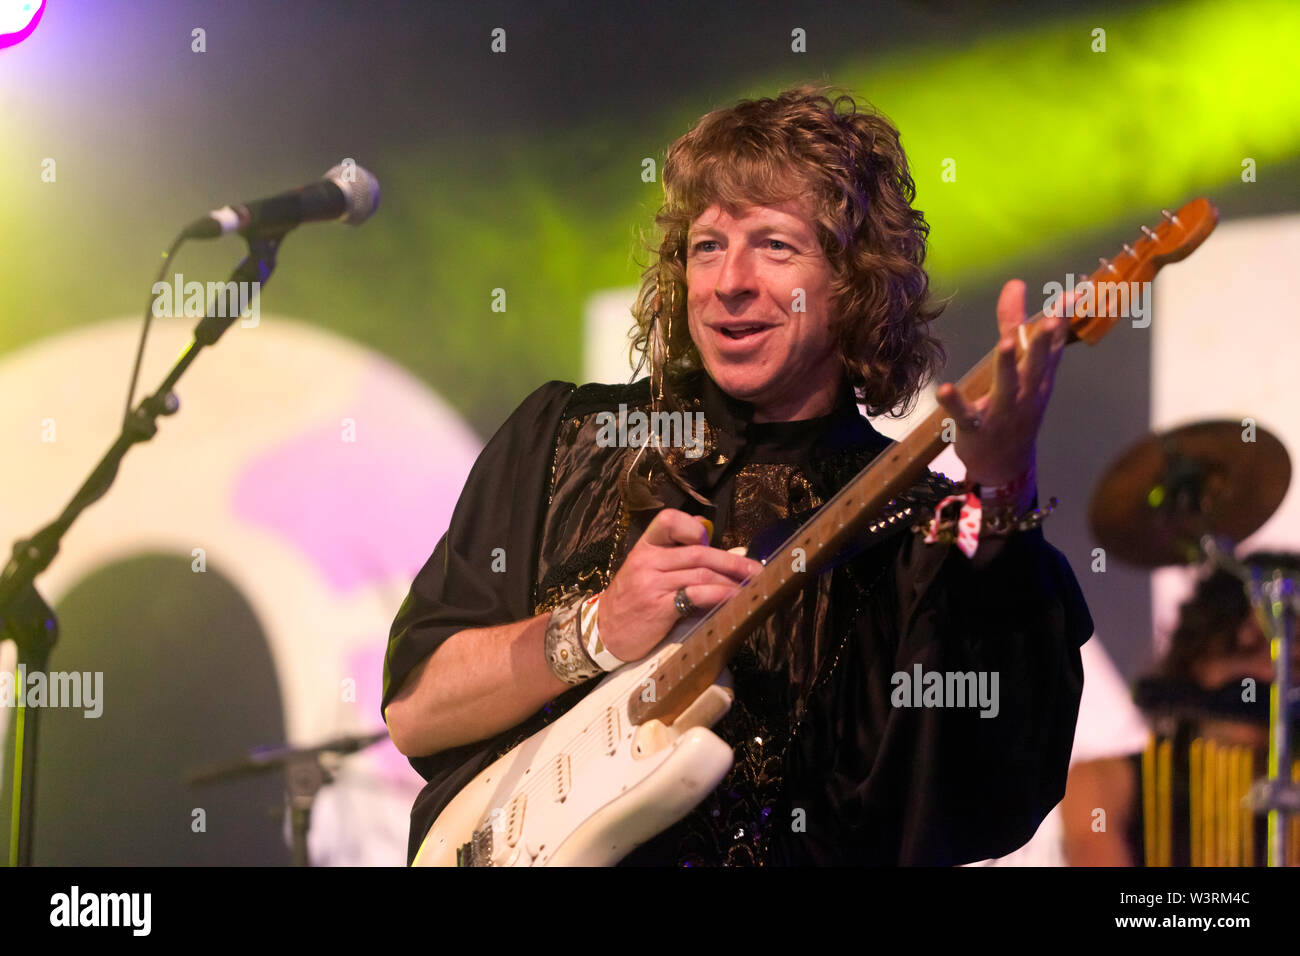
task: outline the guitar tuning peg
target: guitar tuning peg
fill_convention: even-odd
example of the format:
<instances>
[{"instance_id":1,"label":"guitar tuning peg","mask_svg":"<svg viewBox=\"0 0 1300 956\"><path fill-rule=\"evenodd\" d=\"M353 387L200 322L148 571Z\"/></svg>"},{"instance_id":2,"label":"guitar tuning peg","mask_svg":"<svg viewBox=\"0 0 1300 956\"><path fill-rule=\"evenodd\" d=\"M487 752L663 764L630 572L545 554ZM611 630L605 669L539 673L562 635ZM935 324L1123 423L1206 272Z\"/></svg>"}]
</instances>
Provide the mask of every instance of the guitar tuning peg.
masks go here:
<instances>
[{"instance_id":1,"label":"guitar tuning peg","mask_svg":"<svg viewBox=\"0 0 1300 956\"><path fill-rule=\"evenodd\" d=\"M1115 271L1115 268L1107 258L1103 257L1099 257L1099 263L1100 267L1109 271Z\"/></svg>"},{"instance_id":2,"label":"guitar tuning peg","mask_svg":"<svg viewBox=\"0 0 1300 956\"><path fill-rule=\"evenodd\" d=\"M1152 240L1156 240L1155 233L1145 225L1142 225L1140 228L1143 233L1147 238Z\"/></svg>"},{"instance_id":3,"label":"guitar tuning peg","mask_svg":"<svg viewBox=\"0 0 1300 956\"><path fill-rule=\"evenodd\" d=\"M1122 247L1124 252L1130 255L1130 256L1134 255L1134 250L1129 244L1125 243Z\"/></svg>"},{"instance_id":4,"label":"guitar tuning peg","mask_svg":"<svg viewBox=\"0 0 1300 956\"><path fill-rule=\"evenodd\" d=\"M1176 225L1181 226L1181 224L1176 215L1170 212L1166 209L1162 209L1162 217Z\"/></svg>"}]
</instances>

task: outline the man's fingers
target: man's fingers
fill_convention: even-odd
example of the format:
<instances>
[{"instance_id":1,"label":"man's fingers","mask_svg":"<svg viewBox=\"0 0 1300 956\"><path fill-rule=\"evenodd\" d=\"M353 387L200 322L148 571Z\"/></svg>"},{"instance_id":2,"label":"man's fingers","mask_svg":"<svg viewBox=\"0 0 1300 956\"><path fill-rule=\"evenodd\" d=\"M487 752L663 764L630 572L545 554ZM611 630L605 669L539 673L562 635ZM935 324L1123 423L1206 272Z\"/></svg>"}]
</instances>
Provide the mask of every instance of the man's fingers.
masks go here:
<instances>
[{"instance_id":1,"label":"man's fingers","mask_svg":"<svg viewBox=\"0 0 1300 956\"><path fill-rule=\"evenodd\" d=\"M1030 395L1037 390L1045 370L1045 364L1051 349L1054 335L1049 332L1054 328L1053 324L1062 320L1055 318L1046 318L1041 321L1047 324L1031 342L1027 353L1024 369L1024 391Z\"/></svg>"},{"instance_id":2,"label":"man's fingers","mask_svg":"<svg viewBox=\"0 0 1300 956\"><path fill-rule=\"evenodd\" d=\"M971 428L977 416L975 409L967 402L952 383L945 383L936 390L936 400L941 407L950 414L960 428Z\"/></svg>"},{"instance_id":3,"label":"man's fingers","mask_svg":"<svg viewBox=\"0 0 1300 956\"><path fill-rule=\"evenodd\" d=\"M737 589L742 582L733 577L708 568L697 567L662 573L659 586L670 593L675 593L679 588L687 587L712 586Z\"/></svg>"},{"instance_id":4,"label":"man's fingers","mask_svg":"<svg viewBox=\"0 0 1300 956\"><path fill-rule=\"evenodd\" d=\"M1060 363L1068 337L1069 323L1064 321L1057 335L1052 336L1052 341L1045 361L1043 378L1038 387L1040 397L1045 401L1049 397L1054 384L1055 375Z\"/></svg>"},{"instance_id":5,"label":"man's fingers","mask_svg":"<svg viewBox=\"0 0 1300 956\"><path fill-rule=\"evenodd\" d=\"M997 306L997 318L999 330L999 338L1014 336L1017 326L1025 320L1025 284L1020 280L1010 280L1002 287Z\"/></svg>"},{"instance_id":6,"label":"man's fingers","mask_svg":"<svg viewBox=\"0 0 1300 956\"><path fill-rule=\"evenodd\" d=\"M702 610L708 609L733 596L740 589L734 585L691 585L686 588L687 599L694 605Z\"/></svg>"},{"instance_id":7,"label":"man's fingers","mask_svg":"<svg viewBox=\"0 0 1300 956\"><path fill-rule=\"evenodd\" d=\"M1014 406L1019 390L1019 378L1016 357L1016 340L1012 338L1004 338L999 342L996 354L994 384L990 400L990 413L1001 413Z\"/></svg>"},{"instance_id":8,"label":"man's fingers","mask_svg":"<svg viewBox=\"0 0 1300 956\"><path fill-rule=\"evenodd\" d=\"M744 556L708 546L689 545L672 548L667 548L660 552L655 563L660 571L670 572L701 568L711 570L737 581L742 581L757 574L763 568L760 563Z\"/></svg>"},{"instance_id":9,"label":"man's fingers","mask_svg":"<svg viewBox=\"0 0 1300 956\"><path fill-rule=\"evenodd\" d=\"M708 533L701 519L675 509L663 509L651 521L643 535L643 540L652 545L659 547L670 547L676 545L708 545Z\"/></svg>"}]
</instances>

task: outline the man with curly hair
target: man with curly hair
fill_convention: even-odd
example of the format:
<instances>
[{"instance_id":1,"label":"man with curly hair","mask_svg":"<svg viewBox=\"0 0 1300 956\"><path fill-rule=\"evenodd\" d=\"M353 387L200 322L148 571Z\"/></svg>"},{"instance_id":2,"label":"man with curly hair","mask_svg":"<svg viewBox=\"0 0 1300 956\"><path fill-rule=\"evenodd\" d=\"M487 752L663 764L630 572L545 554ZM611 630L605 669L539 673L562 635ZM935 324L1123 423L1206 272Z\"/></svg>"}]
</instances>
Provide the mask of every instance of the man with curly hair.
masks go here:
<instances>
[{"instance_id":1,"label":"man with curly hair","mask_svg":"<svg viewBox=\"0 0 1300 956\"><path fill-rule=\"evenodd\" d=\"M530 395L489 442L471 473L449 526L394 621L385 668L384 715L393 740L429 782L412 809L412 854L447 801L496 758L571 708L603 672L646 656L684 615L725 602L757 570L773 526L792 528L825 502L889 444L862 415L905 411L944 359L928 325L937 315L923 265L927 233L897 131L883 116L823 87L801 87L710 113L667 151L657 247L634 307L633 346L650 375L624 387L550 382ZM1025 842L1062 794L1082 681L1079 648L1093 629L1074 576L1038 528L981 534L974 552L911 532L909 518L864 534L754 631L730 664L736 700L714 731L735 748L736 761L722 784L686 818L633 851L624 863L661 865L956 864L1003 854ZM998 302L999 348L995 386L986 398L969 403L948 383L936 395L954 420L957 452L989 510L1022 517L1036 504L1035 443L1068 326L1053 318L1017 364L1015 335L1024 318L1024 283L1010 282ZM651 423L702 415L705 436L689 450L652 428L611 448L608 424L640 412ZM956 489L931 473L890 504L895 516L932 506ZM930 696L930 675L970 677L993 694L979 706Z\"/></svg>"}]
</instances>

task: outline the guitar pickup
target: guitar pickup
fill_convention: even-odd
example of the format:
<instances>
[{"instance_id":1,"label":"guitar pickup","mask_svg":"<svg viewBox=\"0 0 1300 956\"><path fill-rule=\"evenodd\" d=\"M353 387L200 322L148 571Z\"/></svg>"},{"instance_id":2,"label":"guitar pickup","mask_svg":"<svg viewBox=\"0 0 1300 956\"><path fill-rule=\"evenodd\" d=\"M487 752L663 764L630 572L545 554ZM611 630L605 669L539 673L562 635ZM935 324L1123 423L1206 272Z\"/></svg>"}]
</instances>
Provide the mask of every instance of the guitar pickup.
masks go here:
<instances>
[{"instance_id":1,"label":"guitar pickup","mask_svg":"<svg viewBox=\"0 0 1300 956\"><path fill-rule=\"evenodd\" d=\"M552 764L552 774L554 789L554 799L558 802L564 802L571 791L572 783L570 760L567 754L558 754Z\"/></svg>"},{"instance_id":2,"label":"guitar pickup","mask_svg":"<svg viewBox=\"0 0 1300 956\"><path fill-rule=\"evenodd\" d=\"M526 804L526 794L518 793L510 802L506 817L506 846L515 847L518 843L521 835Z\"/></svg>"},{"instance_id":3,"label":"guitar pickup","mask_svg":"<svg viewBox=\"0 0 1300 956\"><path fill-rule=\"evenodd\" d=\"M617 749L619 741L619 724L618 715L615 709L611 707L605 710L603 721L604 748L606 755L614 755Z\"/></svg>"}]
</instances>

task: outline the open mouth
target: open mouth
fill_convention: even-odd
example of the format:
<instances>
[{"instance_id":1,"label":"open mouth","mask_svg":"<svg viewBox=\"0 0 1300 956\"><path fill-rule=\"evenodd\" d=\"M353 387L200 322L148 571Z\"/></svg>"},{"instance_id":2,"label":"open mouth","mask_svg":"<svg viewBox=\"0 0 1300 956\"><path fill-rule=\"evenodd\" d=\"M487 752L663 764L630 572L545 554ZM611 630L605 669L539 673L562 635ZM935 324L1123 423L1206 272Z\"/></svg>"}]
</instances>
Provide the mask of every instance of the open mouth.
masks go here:
<instances>
[{"instance_id":1,"label":"open mouth","mask_svg":"<svg viewBox=\"0 0 1300 956\"><path fill-rule=\"evenodd\" d=\"M765 326L752 326L754 327L731 328L725 328L720 330L725 337L735 340L740 340L762 332L769 328Z\"/></svg>"}]
</instances>

